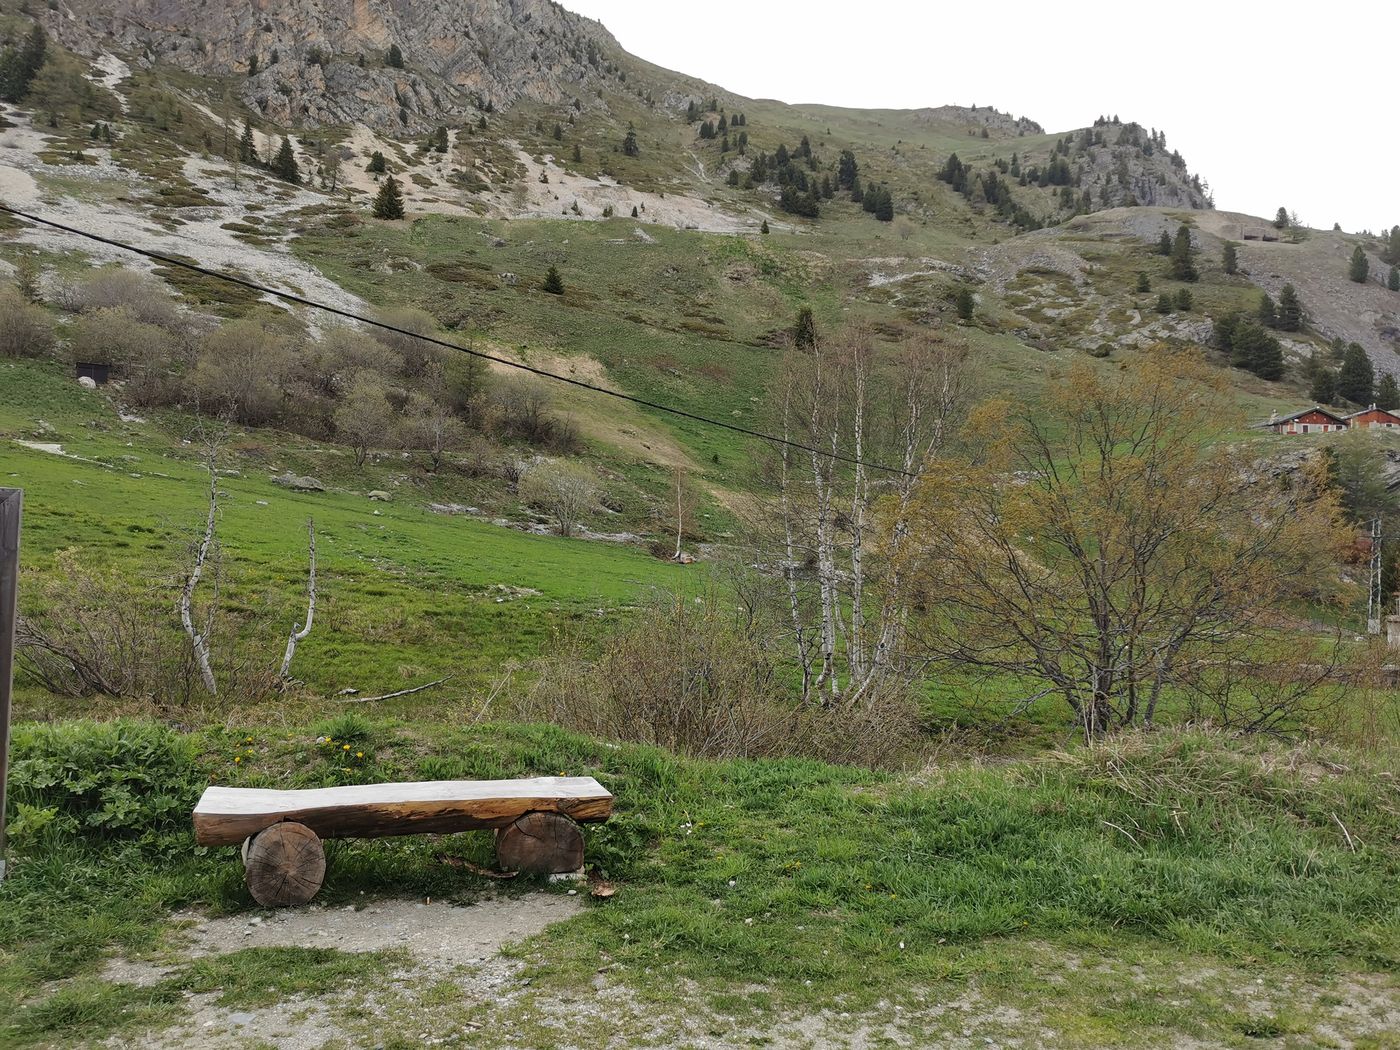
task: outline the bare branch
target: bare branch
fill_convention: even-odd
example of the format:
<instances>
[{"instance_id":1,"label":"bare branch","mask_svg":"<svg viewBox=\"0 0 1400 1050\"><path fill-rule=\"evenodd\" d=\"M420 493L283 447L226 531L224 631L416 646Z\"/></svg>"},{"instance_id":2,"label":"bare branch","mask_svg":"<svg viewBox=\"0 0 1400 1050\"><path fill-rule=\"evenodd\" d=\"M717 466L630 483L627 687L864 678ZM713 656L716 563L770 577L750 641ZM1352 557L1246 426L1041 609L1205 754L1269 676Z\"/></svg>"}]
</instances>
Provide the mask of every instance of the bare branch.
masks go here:
<instances>
[{"instance_id":1,"label":"bare branch","mask_svg":"<svg viewBox=\"0 0 1400 1050\"><path fill-rule=\"evenodd\" d=\"M284 681L288 678L291 664L298 644L309 636L313 625L316 603L316 559L314 518L308 518L308 539L309 562L308 591L308 609L305 624L295 624L289 636L280 671L280 676Z\"/></svg>"}]
</instances>

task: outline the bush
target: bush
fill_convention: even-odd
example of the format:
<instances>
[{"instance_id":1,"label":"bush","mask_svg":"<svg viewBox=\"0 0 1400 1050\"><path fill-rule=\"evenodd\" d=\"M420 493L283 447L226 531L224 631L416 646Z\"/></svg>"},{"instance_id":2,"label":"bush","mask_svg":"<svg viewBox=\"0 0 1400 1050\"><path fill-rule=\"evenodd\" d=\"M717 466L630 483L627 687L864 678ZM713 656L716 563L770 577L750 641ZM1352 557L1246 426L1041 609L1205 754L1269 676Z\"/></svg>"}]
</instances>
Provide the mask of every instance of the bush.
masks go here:
<instances>
[{"instance_id":1,"label":"bush","mask_svg":"<svg viewBox=\"0 0 1400 1050\"><path fill-rule=\"evenodd\" d=\"M530 468L521 479L518 488L521 500L556 517L559 534L566 537L573 534L583 517L598 505L599 489L594 472L580 464L563 461L541 463Z\"/></svg>"},{"instance_id":2,"label":"bush","mask_svg":"<svg viewBox=\"0 0 1400 1050\"><path fill-rule=\"evenodd\" d=\"M521 440L562 453L574 451L582 444L574 424L557 417L552 411L550 398L542 383L534 379L517 376L502 381L492 386L491 413L493 429L503 438Z\"/></svg>"},{"instance_id":3,"label":"bush","mask_svg":"<svg viewBox=\"0 0 1400 1050\"><path fill-rule=\"evenodd\" d=\"M410 334L402 334L380 328L371 329L372 337L398 355L402 362L402 373L409 376L420 376L429 364L439 359L442 354L441 348L418 337L436 335L438 327L435 317L422 310L414 308L402 308L379 311L376 315L376 320L402 330Z\"/></svg>"},{"instance_id":4,"label":"bush","mask_svg":"<svg viewBox=\"0 0 1400 1050\"><path fill-rule=\"evenodd\" d=\"M182 322L182 314L159 280L132 270L111 267L100 270L75 286L62 286L59 291L60 305L75 312L89 312L126 306L140 322L170 329L178 328Z\"/></svg>"},{"instance_id":5,"label":"bush","mask_svg":"<svg viewBox=\"0 0 1400 1050\"><path fill-rule=\"evenodd\" d=\"M721 597L711 592L699 599L666 593L646 607L635 624L609 638L595 657L578 640L562 645L559 655L538 661L536 681L516 704L521 718L558 724L593 736L656 745L672 751L709 758L810 756L837 762L877 766L899 765L918 733L917 709L907 692L897 688L866 697L861 706L850 710L798 705L784 686L777 661L759 640L765 635L740 615Z\"/></svg>"},{"instance_id":6,"label":"bush","mask_svg":"<svg viewBox=\"0 0 1400 1050\"><path fill-rule=\"evenodd\" d=\"M0 357L33 357L43 355L51 351L54 345L53 325L45 310L26 301L19 291L11 287L2 287L0 291Z\"/></svg>"},{"instance_id":7,"label":"bush","mask_svg":"<svg viewBox=\"0 0 1400 1050\"><path fill-rule=\"evenodd\" d=\"M242 425L259 425L274 421L281 410L285 385L296 364L291 340L272 323L256 319L242 319L226 323L204 339L196 366L190 378L191 393L207 408L227 414Z\"/></svg>"},{"instance_id":8,"label":"bush","mask_svg":"<svg viewBox=\"0 0 1400 1050\"><path fill-rule=\"evenodd\" d=\"M141 322L129 306L97 309L80 318L72 333L72 355L76 361L112 364L125 375L168 368L174 355L174 341L165 329Z\"/></svg>"},{"instance_id":9,"label":"bush","mask_svg":"<svg viewBox=\"0 0 1400 1050\"><path fill-rule=\"evenodd\" d=\"M10 792L18 814L9 831L18 845L37 840L44 834L128 837L149 836L187 828L190 812L205 782L195 765L194 749L187 739L160 725L122 721L104 724L78 721L55 724L17 726L12 744L14 759L10 773Z\"/></svg>"}]
</instances>

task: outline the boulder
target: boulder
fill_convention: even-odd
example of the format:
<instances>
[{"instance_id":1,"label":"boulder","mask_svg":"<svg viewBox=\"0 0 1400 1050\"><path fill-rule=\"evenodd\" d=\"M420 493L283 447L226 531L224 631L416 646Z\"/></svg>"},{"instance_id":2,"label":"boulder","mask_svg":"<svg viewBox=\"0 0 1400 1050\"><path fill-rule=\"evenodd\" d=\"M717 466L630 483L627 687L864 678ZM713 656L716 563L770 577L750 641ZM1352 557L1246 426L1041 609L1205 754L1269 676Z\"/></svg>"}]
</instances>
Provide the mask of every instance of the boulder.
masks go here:
<instances>
[{"instance_id":1,"label":"boulder","mask_svg":"<svg viewBox=\"0 0 1400 1050\"><path fill-rule=\"evenodd\" d=\"M382 502L390 502L392 497L390 493L382 490L372 490L367 493L367 496L370 500Z\"/></svg>"},{"instance_id":2,"label":"boulder","mask_svg":"<svg viewBox=\"0 0 1400 1050\"><path fill-rule=\"evenodd\" d=\"M273 483L285 488L295 491L310 492L325 492L325 486L318 480L309 476L301 476L288 472L272 478Z\"/></svg>"}]
</instances>

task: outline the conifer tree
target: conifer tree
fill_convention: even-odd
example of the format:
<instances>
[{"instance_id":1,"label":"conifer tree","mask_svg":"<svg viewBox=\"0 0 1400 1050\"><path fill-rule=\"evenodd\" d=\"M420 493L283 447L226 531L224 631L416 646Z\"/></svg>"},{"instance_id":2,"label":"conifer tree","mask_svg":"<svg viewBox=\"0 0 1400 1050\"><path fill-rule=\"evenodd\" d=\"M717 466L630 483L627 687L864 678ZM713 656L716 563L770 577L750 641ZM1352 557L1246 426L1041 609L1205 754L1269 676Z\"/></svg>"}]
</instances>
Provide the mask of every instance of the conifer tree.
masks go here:
<instances>
[{"instance_id":1,"label":"conifer tree","mask_svg":"<svg viewBox=\"0 0 1400 1050\"><path fill-rule=\"evenodd\" d=\"M377 173L381 174L387 171L387 164L384 156L380 150L374 150L366 169L368 173Z\"/></svg>"},{"instance_id":2,"label":"conifer tree","mask_svg":"<svg viewBox=\"0 0 1400 1050\"><path fill-rule=\"evenodd\" d=\"M404 202L399 184L393 176L389 174L382 184L373 204L373 215L377 218L389 220L403 219L405 213Z\"/></svg>"},{"instance_id":3,"label":"conifer tree","mask_svg":"<svg viewBox=\"0 0 1400 1050\"><path fill-rule=\"evenodd\" d=\"M1286 284L1281 290L1277 305L1277 328L1282 331L1295 332L1300 330L1302 326L1303 310L1295 289L1291 284Z\"/></svg>"},{"instance_id":4,"label":"conifer tree","mask_svg":"<svg viewBox=\"0 0 1400 1050\"><path fill-rule=\"evenodd\" d=\"M256 76L259 66L259 60L256 53L249 56L247 74L250 78Z\"/></svg>"},{"instance_id":5,"label":"conifer tree","mask_svg":"<svg viewBox=\"0 0 1400 1050\"><path fill-rule=\"evenodd\" d=\"M1256 322L1243 319L1235 329L1232 342L1232 364L1246 369L1263 379L1276 380L1283 375L1283 361L1281 343Z\"/></svg>"},{"instance_id":6,"label":"conifer tree","mask_svg":"<svg viewBox=\"0 0 1400 1050\"><path fill-rule=\"evenodd\" d=\"M578 143L575 143L572 148L571 161L575 164L580 164L583 160L580 147Z\"/></svg>"},{"instance_id":7,"label":"conifer tree","mask_svg":"<svg viewBox=\"0 0 1400 1050\"><path fill-rule=\"evenodd\" d=\"M765 217L761 224L760 231L761 234L766 235L770 233L769 225Z\"/></svg>"},{"instance_id":8,"label":"conifer tree","mask_svg":"<svg viewBox=\"0 0 1400 1050\"><path fill-rule=\"evenodd\" d=\"M556 266L550 265L541 287L544 292L555 295L564 295L565 288L562 278Z\"/></svg>"},{"instance_id":9,"label":"conifer tree","mask_svg":"<svg viewBox=\"0 0 1400 1050\"><path fill-rule=\"evenodd\" d=\"M1189 288L1182 288L1177 293L1175 299L1176 308L1180 311L1185 312L1190 312L1194 307L1194 298Z\"/></svg>"},{"instance_id":10,"label":"conifer tree","mask_svg":"<svg viewBox=\"0 0 1400 1050\"><path fill-rule=\"evenodd\" d=\"M1276 228L1282 230L1288 227L1290 220L1289 210L1285 207L1280 207L1277 212L1273 223Z\"/></svg>"},{"instance_id":11,"label":"conifer tree","mask_svg":"<svg viewBox=\"0 0 1400 1050\"><path fill-rule=\"evenodd\" d=\"M385 63L388 67L400 69L403 68L404 62L402 53L397 43L391 43L386 53Z\"/></svg>"},{"instance_id":12,"label":"conifer tree","mask_svg":"<svg viewBox=\"0 0 1400 1050\"><path fill-rule=\"evenodd\" d=\"M1172 276L1178 280L1193 282L1199 279L1194 262L1194 252L1189 229L1183 224L1179 228L1171 250Z\"/></svg>"},{"instance_id":13,"label":"conifer tree","mask_svg":"<svg viewBox=\"0 0 1400 1050\"><path fill-rule=\"evenodd\" d=\"M633 205L631 212L631 217L635 219L639 217L638 209L636 205Z\"/></svg>"},{"instance_id":14,"label":"conifer tree","mask_svg":"<svg viewBox=\"0 0 1400 1050\"><path fill-rule=\"evenodd\" d=\"M1162 233L1158 243L1158 253L1163 256L1169 256L1172 254L1173 242L1171 235L1165 230Z\"/></svg>"},{"instance_id":15,"label":"conifer tree","mask_svg":"<svg viewBox=\"0 0 1400 1050\"><path fill-rule=\"evenodd\" d=\"M1225 274L1230 275L1235 275L1238 271L1238 267L1237 248L1235 244L1227 241L1222 250L1222 267Z\"/></svg>"},{"instance_id":16,"label":"conifer tree","mask_svg":"<svg viewBox=\"0 0 1400 1050\"><path fill-rule=\"evenodd\" d=\"M1164 315L1172 313L1175 307L1175 300L1168 292L1163 292L1159 294L1155 309L1157 312Z\"/></svg>"},{"instance_id":17,"label":"conifer tree","mask_svg":"<svg viewBox=\"0 0 1400 1050\"><path fill-rule=\"evenodd\" d=\"M283 180L296 184L300 183L299 167L292 146L288 137L283 135L279 149L271 165L271 170Z\"/></svg>"},{"instance_id":18,"label":"conifer tree","mask_svg":"<svg viewBox=\"0 0 1400 1050\"><path fill-rule=\"evenodd\" d=\"M1385 373L1376 385L1373 400L1377 407L1388 411L1400 407L1400 386L1393 375Z\"/></svg>"},{"instance_id":19,"label":"conifer tree","mask_svg":"<svg viewBox=\"0 0 1400 1050\"><path fill-rule=\"evenodd\" d=\"M1148 274L1144 271L1139 271L1137 275L1135 291L1139 293L1147 293L1151 291L1151 283Z\"/></svg>"},{"instance_id":20,"label":"conifer tree","mask_svg":"<svg viewBox=\"0 0 1400 1050\"><path fill-rule=\"evenodd\" d=\"M246 164L256 163L256 149L254 135L250 123L246 122L238 146L238 157L240 162Z\"/></svg>"},{"instance_id":21,"label":"conifer tree","mask_svg":"<svg viewBox=\"0 0 1400 1050\"><path fill-rule=\"evenodd\" d=\"M629 157L635 157L639 155L639 148L635 131L633 124L629 121L629 126L623 142L622 150L624 154Z\"/></svg>"},{"instance_id":22,"label":"conifer tree","mask_svg":"<svg viewBox=\"0 0 1400 1050\"><path fill-rule=\"evenodd\" d=\"M1263 293L1258 310L1258 320L1265 326L1271 328L1277 327L1277 312L1274 301L1267 293Z\"/></svg>"},{"instance_id":23,"label":"conifer tree","mask_svg":"<svg viewBox=\"0 0 1400 1050\"><path fill-rule=\"evenodd\" d=\"M810 349L816 346L817 340L817 332L811 307L803 306L799 311L792 332L792 338L793 346L798 349Z\"/></svg>"},{"instance_id":24,"label":"conifer tree","mask_svg":"<svg viewBox=\"0 0 1400 1050\"><path fill-rule=\"evenodd\" d=\"M971 290L965 286L958 289L955 299L955 307L959 319L965 322L973 320L975 310L975 299Z\"/></svg>"},{"instance_id":25,"label":"conifer tree","mask_svg":"<svg viewBox=\"0 0 1400 1050\"><path fill-rule=\"evenodd\" d=\"M1335 404L1336 396L1336 374L1329 368L1319 368L1315 374L1310 387L1309 396L1315 405L1321 406Z\"/></svg>"},{"instance_id":26,"label":"conifer tree","mask_svg":"<svg viewBox=\"0 0 1400 1050\"><path fill-rule=\"evenodd\" d=\"M1369 261L1362 247L1358 243L1352 254L1349 266L1349 279L1357 283L1365 283L1369 274Z\"/></svg>"},{"instance_id":27,"label":"conifer tree","mask_svg":"<svg viewBox=\"0 0 1400 1050\"><path fill-rule=\"evenodd\" d=\"M1350 343L1346 349L1337 378L1337 392L1340 397L1357 405L1365 406L1371 404L1374 385L1374 366L1364 350L1358 343Z\"/></svg>"},{"instance_id":28,"label":"conifer tree","mask_svg":"<svg viewBox=\"0 0 1400 1050\"><path fill-rule=\"evenodd\" d=\"M1388 289L1392 291L1400 291L1400 266L1391 266L1388 276L1387 285Z\"/></svg>"}]
</instances>

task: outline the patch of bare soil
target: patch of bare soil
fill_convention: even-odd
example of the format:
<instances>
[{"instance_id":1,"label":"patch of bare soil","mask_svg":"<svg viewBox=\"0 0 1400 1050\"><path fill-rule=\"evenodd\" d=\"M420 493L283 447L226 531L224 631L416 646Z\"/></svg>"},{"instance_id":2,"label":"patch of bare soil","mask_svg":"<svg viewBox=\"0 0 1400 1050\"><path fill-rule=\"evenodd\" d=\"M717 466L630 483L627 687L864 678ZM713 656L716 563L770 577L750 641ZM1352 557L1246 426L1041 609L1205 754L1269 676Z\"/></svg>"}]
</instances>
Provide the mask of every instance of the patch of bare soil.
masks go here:
<instances>
[{"instance_id":1,"label":"patch of bare soil","mask_svg":"<svg viewBox=\"0 0 1400 1050\"><path fill-rule=\"evenodd\" d=\"M107 981L145 986L156 984L189 960L248 949L280 947L325 948L346 952L405 951L411 965L388 975L382 985L316 999L293 995L269 1007L242 1009L218 1005L218 992L188 996L189 1017L173 1027L108 1039L105 1046L208 1050L256 1043L284 1050L313 1050L346 1037L341 1018L352 1008L384 1015L422 978L452 976L466 999L495 1003L503 990L516 984L521 964L501 957L501 948L533 936L580 911L578 898L547 893L485 900L467 907L407 900L376 900L362 907L325 908L319 906L209 919L193 913L178 913L173 958L161 964L111 959L102 974Z\"/></svg>"}]
</instances>

